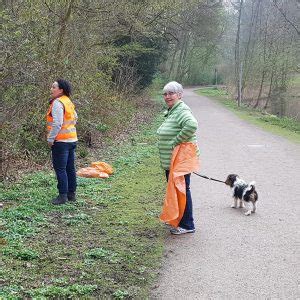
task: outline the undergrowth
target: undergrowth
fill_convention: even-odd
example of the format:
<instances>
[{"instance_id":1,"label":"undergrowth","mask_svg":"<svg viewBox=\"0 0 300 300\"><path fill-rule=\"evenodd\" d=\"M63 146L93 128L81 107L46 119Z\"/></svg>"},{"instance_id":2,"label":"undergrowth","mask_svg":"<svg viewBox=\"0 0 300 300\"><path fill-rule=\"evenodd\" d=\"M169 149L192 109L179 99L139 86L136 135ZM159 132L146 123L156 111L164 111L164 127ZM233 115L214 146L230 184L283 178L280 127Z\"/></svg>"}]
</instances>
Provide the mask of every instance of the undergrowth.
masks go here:
<instances>
[{"instance_id":1,"label":"undergrowth","mask_svg":"<svg viewBox=\"0 0 300 300\"><path fill-rule=\"evenodd\" d=\"M113 163L115 174L107 179L98 179L78 178L78 201L60 206L53 206L50 201L56 194L56 180L53 172L37 172L26 176L16 183L9 185L1 185L1 202L5 206L0 211L0 298L9 299L36 298L68 298L89 297L123 299L130 298L147 298L152 281L156 276L163 249L164 228L158 220L164 192L164 182L157 155L155 131L161 121L157 119L151 126L145 126L141 133L133 137L134 142L124 144L116 151Z\"/></svg>"}]
</instances>

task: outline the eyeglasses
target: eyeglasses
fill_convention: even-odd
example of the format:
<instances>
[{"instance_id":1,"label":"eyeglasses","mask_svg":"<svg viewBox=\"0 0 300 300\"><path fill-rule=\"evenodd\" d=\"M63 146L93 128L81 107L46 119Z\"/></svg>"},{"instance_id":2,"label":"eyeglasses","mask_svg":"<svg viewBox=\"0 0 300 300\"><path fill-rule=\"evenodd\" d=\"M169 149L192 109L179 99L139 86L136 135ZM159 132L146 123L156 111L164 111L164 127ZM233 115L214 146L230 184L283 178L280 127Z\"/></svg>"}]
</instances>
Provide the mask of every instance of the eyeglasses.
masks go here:
<instances>
[{"instance_id":1,"label":"eyeglasses","mask_svg":"<svg viewBox=\"0 0 300 300\"><path fill-rule=\"evenodd\" d=\"M177 93L173 92L167 92L162 94L162 95L166 97L167 96L172 96Z\"/></svg>"}]
</instances>

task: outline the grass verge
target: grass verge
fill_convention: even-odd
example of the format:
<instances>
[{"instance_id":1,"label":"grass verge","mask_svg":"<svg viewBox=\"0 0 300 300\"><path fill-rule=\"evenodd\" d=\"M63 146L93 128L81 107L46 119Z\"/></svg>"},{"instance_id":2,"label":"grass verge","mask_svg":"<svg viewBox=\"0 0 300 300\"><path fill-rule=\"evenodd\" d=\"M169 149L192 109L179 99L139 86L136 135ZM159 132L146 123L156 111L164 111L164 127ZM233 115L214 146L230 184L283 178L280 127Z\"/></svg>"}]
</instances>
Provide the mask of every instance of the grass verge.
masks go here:
<instances>
[{"instance_id":1,"label":"grass verge","mask_svg":"<svg viewBox=\"0 0 300 300\"><path fill-rule=\"evenodd\" d=\"M11 185L2 185L0 202L5 205L0 211L0 298L18 299L29 298L54 298L89 297L123 299L130 298L144 299L148 297L150 287L156 276L163 251L164 229L158 219L164 192L164 182L157 155L155 130L161 121L157 118L154 123L135 137L132 144L125 144L121 147L113 164L116 173L108 179L96 179L78 178L78 201L57 207L50 204L50 199L56 196L56 182L54 173L37 172Z\"/></svg>"},{"instance_id":2,"label":"grass verge","mask_svg":"<svg viewBox=\"0 0 300 300\"><path fill-rule=\"evenodd\" d=\"M268 131L286 138L293 142L300 143L300 122L290 118L284 117L285 118L280 118L274 115L267 114L267 113L244 106L238 107L236 101L230 99L226 91L221 89L211 88L202 88L197 90L197 94L203 95L216 100L233 112L239 117Z\"/></svg>"}]
</instances>

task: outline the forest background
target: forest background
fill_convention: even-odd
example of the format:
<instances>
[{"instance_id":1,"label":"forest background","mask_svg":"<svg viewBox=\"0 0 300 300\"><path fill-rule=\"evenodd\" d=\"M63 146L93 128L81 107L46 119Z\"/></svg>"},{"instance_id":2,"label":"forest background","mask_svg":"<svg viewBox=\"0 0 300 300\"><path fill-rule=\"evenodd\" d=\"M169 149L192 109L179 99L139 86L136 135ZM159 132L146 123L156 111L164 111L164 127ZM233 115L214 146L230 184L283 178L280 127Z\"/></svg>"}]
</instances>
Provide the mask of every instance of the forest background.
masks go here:
<instances>
[{"instance_id":1,"label":"forest background","mask_svg":"<svg viewBox=\"0 0 300 300\"><path fill-rule=\"evenodd\" d=\"M1 157L0 212L0 298L7 299L42 298L65 299L85 297L107 299L147 299L155 286L164 253L166 230L158 219L165 190L165 177L159 165L156 131L163 118L163 102L161 90L166 81L176 80L187 86L201 87L201 94L219 97L227 107L244 110L252 116L261 115L266 121L288 126L287 134L300 136L299 11L299 1L295 0L57 0L3 0L1 10ZM59 206L52 205L50 199L57 195L55 175L51 167L51 152L46 143L46 115L51 85L59 77L69 80L73 86L72 98L79 116L77 127L79 140L77 151L77 167L88 166L92 161L101 160L114 165L114 175L106 179L78 177L77 202Z\"/></svg>"},{"instance_id":2,"label":"forest background","mask_svg":"<svg viewBox=\"0 0 300 300\"><path fill-rule=\"evenodd\" d=\"M46 0L42 1L20 0L5 0L1 12L1 52L1 90L2 98L1 127L1 174L7 179L16 177L20 170L40 167L50 162L49 153L45 139L45 115L48 105L50 84L60 77L70 80L74 88L73 100L79 115L78 129L80 142L78 152L79 158L90 160L94 152L99 160L99 150L125 138L139 124L149 121L162 107L150 101L150 90L159 89L168 81L177 80L186 86L215 85L221 88L240 104L265 110L280 117L286 116L299 120L300 103L299 46L299 2L295 0L238 0L233 1L193 0L130 0L98 0Z\"/></svg>"}]
</instances>

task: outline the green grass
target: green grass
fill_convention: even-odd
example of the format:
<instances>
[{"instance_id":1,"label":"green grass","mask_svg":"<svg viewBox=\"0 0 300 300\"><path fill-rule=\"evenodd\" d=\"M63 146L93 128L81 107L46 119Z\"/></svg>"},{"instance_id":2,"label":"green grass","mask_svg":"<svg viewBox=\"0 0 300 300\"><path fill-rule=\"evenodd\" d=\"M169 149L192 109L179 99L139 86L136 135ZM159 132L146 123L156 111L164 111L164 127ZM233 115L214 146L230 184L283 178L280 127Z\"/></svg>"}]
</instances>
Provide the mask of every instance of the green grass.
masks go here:
<instances>
[{"instance_id":1,"label":"green grass","mask_svg":"<svg viewBox=\"0 0 300 300\"><path fill-rule=\"evenodd\" d=\"M207 96L218 101L241 118L266 130L273 133L284 137L288 139L293 142L300 143L300 122L290 118L284 117L285 118L280 118L276 116L268 114L258 110L255 110L245 106L238 107L236 101L230 99L226 91L221 89L211 88L202 88L197 90L198 94Z\"/></svg>"},{"instance_id":2,"label":"green grass","mask_svg":"<svg viewBox=\"0 0 300 300\"><path fill-rule=\"evenodd\" d=\"M38 172L25 177L12 185L2 185L0 202L4 204L4 208L0 212L0 298L18 299L27 298L69 298L90 297L120 299L132 298L143 299L148 297L151 284L156 277L162 256L165 231L158 219L161 208L165 185L159 163L157 150L155 144L156 140L155 131L162 119L157 119L153 124L134 137L134 144L124 144L119 150L113 165L115 172L109 179L98 179L78 178L78 201L60 206L52 206L49 201L56 196L56 180L53 172Z\"/></svg>"}]
</instances>

